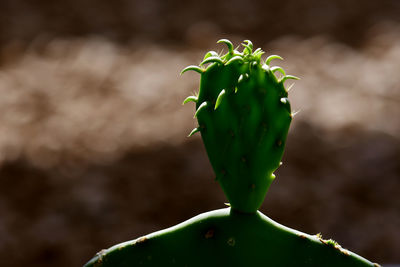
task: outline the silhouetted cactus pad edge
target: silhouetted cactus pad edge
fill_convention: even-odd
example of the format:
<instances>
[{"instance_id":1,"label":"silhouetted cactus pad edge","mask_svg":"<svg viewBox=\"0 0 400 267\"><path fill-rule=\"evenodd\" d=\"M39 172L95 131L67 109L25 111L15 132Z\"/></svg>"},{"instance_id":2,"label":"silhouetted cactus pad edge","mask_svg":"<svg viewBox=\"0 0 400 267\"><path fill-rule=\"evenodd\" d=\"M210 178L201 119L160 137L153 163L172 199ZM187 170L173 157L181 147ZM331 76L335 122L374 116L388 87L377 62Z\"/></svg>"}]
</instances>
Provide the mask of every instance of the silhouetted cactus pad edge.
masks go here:
<instances>
[{"instance_id":1,"label":"silhouetted cactus pad edge","mask_svg":"<svg viewBox=\"0 0 400 267\"><path fill-rule=\"evenodd\" d=\"M299 79L295 76L287 75L281 67L269 65L273 59L283 59L276 55L269 56L263 61L261 57L264 52L260 49L253 50L253 44L248 40L244 41L242 53L235 49L229 40L223 39L218 43L225 43L229 51L222 56L213 51L208 52L199 66L188 66L181 73L191 70L201 74L199 94L185 99L184 103L192 101L196 103L195 117L198 121L198 127L193 130L190 135L200 132L210 161L218 181L230 202L230 208L207 212L175 226L120 244L100 252L84 266L122 267L143 266L253 266L287 267L316 266L379 266L343 248L335 241L322 239L321 235L309 235L283 226L273 221L257 210L261 205L268 189L275 177L273 173L280 165L286 138L292 117L288 94L284 84L287 79Z\"/></svg>"}]
</instances>

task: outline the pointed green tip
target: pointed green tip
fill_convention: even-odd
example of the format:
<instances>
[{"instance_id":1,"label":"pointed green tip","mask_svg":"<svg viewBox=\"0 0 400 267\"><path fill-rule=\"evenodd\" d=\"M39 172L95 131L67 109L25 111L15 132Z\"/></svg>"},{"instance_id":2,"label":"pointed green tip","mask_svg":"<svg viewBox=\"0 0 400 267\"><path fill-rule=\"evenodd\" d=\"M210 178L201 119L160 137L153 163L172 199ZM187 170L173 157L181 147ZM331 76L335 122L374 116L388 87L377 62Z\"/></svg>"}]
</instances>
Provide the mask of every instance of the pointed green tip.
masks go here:
<instances>
[{"instance_id":1,"label":"pointed green tip","mask_svg":"<svg viewBox=\"0 0 400 267\"><path fill-rule=\"evenodd\" d=\"M274 66L269 69L274 73L277 71L278 71L284 76L286 76L286 74L283 68L282 68L278 66Z\"/></svg>"},{"instance_id":2,"label":"pointed green tip","mask_svg":"<svg viewBox=\"0 0 400 267\"><path fill-rule=\"evenodd\" d=\"M232 42L227 39L221 39L216 42L218 43L223 43L227 45L229 53L231 53L232 55L234 48Z\"/></svg>"},{"instance_id":3,"label":"pointed green tip","mask_svg":"<svg viewBox=\"0 0 400 267\"><path fill-rule=\"evenodd\" d=\"M220 64L224 64L223 60L218 56L211 56L207 58L200 63L200 67L201 66L208 63L213 63L215 62Z\"/></svg>"},{"instance_id":4,"label":"pointed green tip","mask_svg":"<svg viewBox=\"0 0 400 267\"><path fill-rule=\"evenodd\" d=\"M198 108L195 113L194 116L194 118L196 118L200 111L204 109L208 106L208 103L207 102L203 102Z\"/></svg>"},{"instance_id":5,"label":"pointed green tip","mask_svg":"<svg viewBox=\"0 0 400 267\"><path fill-rule=\"evenodd\" d=\"M253 43L249 40L245 40L243 41L247 44L243 46L247 47L252 50L253 48Z\"/></svg>"},{"instance_id":6,"label":"pointed green tip","mask_svg":"<svg viewBox=\"0 0 400 267\"><path fill-rule=\"evenodd\" d=\"M218 57L218 53L214 51L210 51L208 52L207 52L203 59L203 61L208 58L211 57Z\"/></svg>"},{"instance_id":7,"label":"pointed green tip","mask_svg":"<svg viewBox=\"0 0 400 267\"><path fill-rule=\"evenodd\" d=\"M289 79L300 80L300 78L292 75L285 75L281 80L280 82L284 83L285 81Z\"/></svg>"},{"instance_id":8,"label":"pointed green tip","mask_svg":"<svg viewBox=\"0 0 400 267\"><path fill-rule=\"evenodd\" d=\"M198 98L195 96L189 96L183 101L182 105L183 105L189 102L193 102L197 103Z\"/></svg>"},{"instance_id":9,"label":"pointed green tip","mask_svg":"<svg viewBox=\"0 0 400 267\"><path fill-rule=\"evenodd\" d=\"M190 137L196 133L200 131L200 127L196 127L198 128L194 128L189 134L188 137Z\"/></svg>"},{"instance_id":10,"label":"pointed green tip","mask_svg":"<svg viewBox=\"0 0 400 267\"><path fill-rule=\"evenodd\" d=\"M278 55L272 55L268 56L265 62L266 65L269 65L272 60L277 59L283 60L283 58Z\"/></svg>"},{"instance_id":11,"label":"pointed green tip","mask_svg":"<svg viewBox=\"0 0 400 267\"><path fill-rule=\"evenodd\" d=\"M252 42L249 40L245 40L243 44L242 42L242 46L244 47L243 53L246 54L250 55L252 54L253 46Z\"/></svg>"},{"instance_id":12,"label":"pointed green tip","mask_svg":"<svg viewBox=\"0 0 400 267\"><path fill-rule=\"evenodd\" d=\"M261 51L261 48L258 48L253 52L253 56L258 60L260 60L262 55L265 53L262 49Z\"/></svg>"},{"instance_id":13,"label":"pointed green tip","mask_svg":"<svg viewBox=\"0 0 400 267\"><path fill-rule=\"evenodd\" d=\"M219 107L226 93L225 89L223 89L219 94L217 98L216 103L214 109L215 110Z\"/></svg>"},{"instance_id":14,"label":"pointed green tip","mask_svg":"<svg viewBox=\"0 0 400 267\"><path fill-rule=\"evenodd\" d=\"M180 75L181 75L186 72L189 71L194 71L200 73L200 74L204 72L204 68L203 70L201 67L193 65L189 65L191 66L188 66L181 71Z\"/></svg>"},{"instance_id":15,"label":"pointed green tip","mask_svg":"<svg viewBox=\"0 0 400 267\"><path fill-rule=\"evenodd\" d=\"M238 62L243 63L243 58L240 56L235 56L233 57L226 62L225 65L227 66L235 62Z\"/></svg>"}]
</instances>

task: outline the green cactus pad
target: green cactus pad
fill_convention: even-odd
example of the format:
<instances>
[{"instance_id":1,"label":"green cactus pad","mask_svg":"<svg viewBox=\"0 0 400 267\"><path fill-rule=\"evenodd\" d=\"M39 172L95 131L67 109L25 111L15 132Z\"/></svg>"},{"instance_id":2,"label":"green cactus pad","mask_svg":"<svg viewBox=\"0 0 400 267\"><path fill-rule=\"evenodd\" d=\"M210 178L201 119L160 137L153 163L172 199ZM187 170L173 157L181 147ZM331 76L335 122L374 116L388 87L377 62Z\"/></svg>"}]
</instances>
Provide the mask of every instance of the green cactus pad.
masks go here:
<instances>
[{"instance_id":1,"label":"green cactus pad","mask_svg":"<svg viewBox=\"0 0 400 267\"><path fill-rule=\"evenodd\" d=\"M281 225L273 221L261 213L241 213L227 208L201 214L187 221L170 228L150 234L132 241L125 242L100 252L84 266L87 267L95 267L174 266L200 267L209 266L213 267L222 266L241 267L246 266L255 267L262 266L285 267L338 267L355 267L378 266L359 256L341 247L335 242L331 240L323 240L320 235L308 235Z\"/></svg>"},{"instance_id":2,"label":"green cactus pad","mask_svg":"<svg viewBox=\"0 0 400 267\"><path fill-rule=\"evenodd\" d=\"M233 49L233 44L224 38L217 43L225 43L228 47L228 53L224 55L208 52L200 65L209 64L207 68L201 69L191 66L185 69L195 70L201 74L199 92L195 102L196 106L195 116L200 126L195 130L200 132L217 179L230 202L232 208L244 212L255 212L260 206L270 185L274 178L273 172L278 168L284 151L285 142L292 116L287 91L284 85L285 79L296 79L295 76L287 75L281 67L268 65L274 59L283 59L276 55L269 56L263 64L260 56L264 53L260 48L252 52L253 44L247 39L243 44L244 48L242 52ZM276 72L281 73L281 79L276 76ZM189 97L185 102L191 101L194 97Z\"/></svg>"}]
</instances>

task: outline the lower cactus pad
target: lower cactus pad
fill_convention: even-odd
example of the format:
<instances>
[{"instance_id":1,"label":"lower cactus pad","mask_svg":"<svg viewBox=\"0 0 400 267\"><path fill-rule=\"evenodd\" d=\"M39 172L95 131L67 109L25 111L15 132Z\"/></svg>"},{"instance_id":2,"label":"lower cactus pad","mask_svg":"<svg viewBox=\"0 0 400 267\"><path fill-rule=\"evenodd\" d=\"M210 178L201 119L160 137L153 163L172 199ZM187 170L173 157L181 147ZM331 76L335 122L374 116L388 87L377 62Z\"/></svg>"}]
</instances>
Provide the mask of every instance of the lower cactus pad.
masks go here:
<instances>
[{"instance_id":1,"label":"lower cactus pad","mask_svg":"<svg viewBox=\"0 0 400 267\"><path fill-rule=\"evenodd\" d=\"M281 225L275 222L260 212L254 213L241 213L230 208L226 208L201 214L189 220L170 228L130 241L114 246L109 249L101 251L84 266L87 267L98 267L173 266L201 267L208 266L247 266L300 267L304 266L311 267L349 266L354 267L379 266L341 247L332 240L324 240L318 235L308 235Z\"/></svg>"}]
</instances>

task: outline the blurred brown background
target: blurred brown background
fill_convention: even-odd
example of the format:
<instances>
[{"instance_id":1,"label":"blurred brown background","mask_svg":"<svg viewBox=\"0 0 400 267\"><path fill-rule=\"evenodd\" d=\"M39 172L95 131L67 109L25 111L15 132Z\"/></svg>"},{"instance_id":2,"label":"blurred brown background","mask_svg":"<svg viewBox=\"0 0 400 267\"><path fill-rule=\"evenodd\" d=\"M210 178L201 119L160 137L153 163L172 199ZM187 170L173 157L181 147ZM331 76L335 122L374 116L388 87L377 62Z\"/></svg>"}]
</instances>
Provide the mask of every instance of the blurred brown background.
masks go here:
<instances>
[{"instance_id":1,"label":"blurred brown background","mask_svg":"<svg viewBox=\"0 0 400 267\"><path fill-rule=\"evenodd\" d=\"M234 1L90 0L49 1L1 0L0 5L0 266L81 266L101 249L178 223L202 212L224 207L225 197L216 183L199 136L185 138L195 124L192 105L181 106L182 99L196 90L199 76L193 73L179 77L180 70L187 65L199 63L207 49L219 51L224 47L214 43L225 36L237 43L247 38L271 54L280 54L287 60L279 63L288 73L301 77L290 94L293 110L300 110L292 125L282 166L261 210L276 221L311 234L320 232L327 238L334 238L343 246L379 263L400 263L400 2L396 0L366 1L360 0Z\"/></svg>"}]
</instances>

